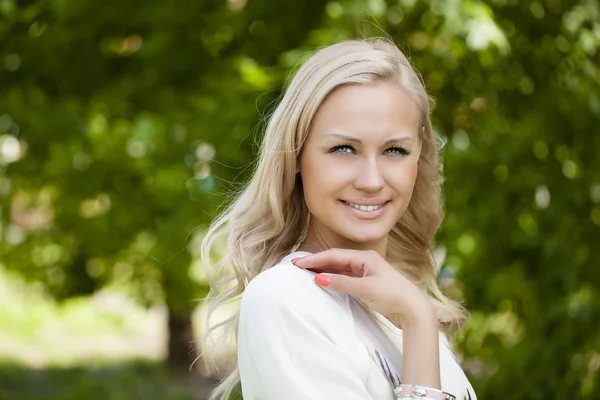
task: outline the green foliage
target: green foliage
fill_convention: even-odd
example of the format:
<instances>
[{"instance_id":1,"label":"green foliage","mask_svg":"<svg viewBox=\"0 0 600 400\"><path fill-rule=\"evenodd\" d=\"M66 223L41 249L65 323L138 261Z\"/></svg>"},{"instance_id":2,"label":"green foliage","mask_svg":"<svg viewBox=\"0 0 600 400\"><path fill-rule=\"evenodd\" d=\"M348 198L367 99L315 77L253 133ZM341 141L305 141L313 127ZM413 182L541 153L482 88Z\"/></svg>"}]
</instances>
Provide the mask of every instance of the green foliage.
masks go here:
<instances>
[{"instance_id":1,"label":"green foliage","mask_svg":"<svg viewBox=\"0 0 600 400\"><path fill-rule=\"evenodd\" d=\"M188 276L194 249L185 250L188 238L195 239L214 214L232 182L243 182L253 155L257 120L276 97L289 68L308 50L362 33L380 35L387 32L410 56L436 99L434 127L449 140L445 152L447 219L437 242L445 249L444 276L458 278L446 288L463 299L472 311L472 323L462 332L458 345L480 398L501 399L510 387L512 399L594 398L599 387L600 253L600 131L600 9L595 0L494 1L341 0L327 3L315 0L287 2L245 1L104 2L46 1L17 2L0 1L0 103L2 236L0 254L7 267L44 286L59 298L90 292L114 280L131 284L139 298L148 302L165 297L171 311L184 313L191 299L203 296L205 286Z\"/></svg>"},{"instance_id":2,"label":"green foliage","mask_svg":"<svg viewBox=\"0 0 600 400\"><path fill-rule=\"evenodd\" d=\"M5 67L0 73L2 130L9 151L0 165L4 235L0 250L8 267L16 269L33 281L40 282L58 298L91 293L108 282L123 281L130 283L131 293L147 303L164 298L172 312L183 313L192 306L190 301L204 296L206 287L189 279L190 252L186 251L187 241L198 227L208 223L222 199L220 193L251 157L251 143L242 143L256 120L255 98L274 83L271 75L259 63L272 63L282 51L295 46L319 17L311 3L288 6L284 12L273 10L264 2L252 2L239 10L244 3L179 1L166 5L160 1L90 4L39 1L20 4L7 0L2 2L2 57ZM219 144L218 163L212 163L215 146Z\"/></svg>"},{"instance_id":3,"label":"green foliage","mask_svg":"<svg viewBox=\"0 0 600 400\"><path fill-rule=\"evenodd\" d=\"M164 366L146 362L131 362L112 365L93 366L66 368L47 368L43 370L32 369L16 364L0 360L0 380L3 384L0 388L0 398L7 400L84 400L116 400L153 399L192 400L197 399L190 382L169 372Z\"/></svg>"}]
</instances>

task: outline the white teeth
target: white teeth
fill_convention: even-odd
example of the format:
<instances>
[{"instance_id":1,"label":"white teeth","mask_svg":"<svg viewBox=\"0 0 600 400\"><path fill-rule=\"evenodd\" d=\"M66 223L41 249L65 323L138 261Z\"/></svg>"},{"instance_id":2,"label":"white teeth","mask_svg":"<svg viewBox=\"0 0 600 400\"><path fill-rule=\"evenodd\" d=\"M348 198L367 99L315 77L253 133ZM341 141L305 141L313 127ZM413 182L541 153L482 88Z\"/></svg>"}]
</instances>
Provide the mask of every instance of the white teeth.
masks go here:
<instances>
[{"instance_id":1,"label":"white teeth","mask_svg":"<svg viewBox=\"0 0 600 400\"><path fill-rule=\"evenodd\" d=\"M345 201L345 203L355 208L365 212L371 212L376 210L382 207L385 203L380 205L360 205L352 203Z\"/></svg>"}]
</instances>

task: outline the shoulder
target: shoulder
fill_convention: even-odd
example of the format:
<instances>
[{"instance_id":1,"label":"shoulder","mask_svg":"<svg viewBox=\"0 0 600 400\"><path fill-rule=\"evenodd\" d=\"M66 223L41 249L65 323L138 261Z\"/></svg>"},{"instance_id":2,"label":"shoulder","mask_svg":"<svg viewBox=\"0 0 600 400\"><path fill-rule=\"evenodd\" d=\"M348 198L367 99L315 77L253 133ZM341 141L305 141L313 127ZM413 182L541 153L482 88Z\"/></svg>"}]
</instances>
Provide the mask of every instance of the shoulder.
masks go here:
<instances>
[{"instance_id":1,"label":"shoulder","mask_svg":"<svg viewBox=\"0 0 600 400\"><path fill-rule=\"evenodd\" d=\"M237 338L238 342L238 362L247 366L247 360L263 360L271 358L284 357L286 352L303 352L302 358L308 355L308 349L317 347L343 349L350 352L357 347L356 339L351 335L353 324L348 295L322 288L314 282L315 273L298 268L291 263L291 259L302 255L293 253L274 266L262 272L249 283L243 294L239 314Z\"/></svg>"},{"instance_id":2,"label":"shoulder","mask_svg":"<svg viewBox=\"0 0 600 400\"><path fill-rule=\"evenodd\" d=\"M294 309L306 313L319 309L321 313L334 310L338 312L340 308L348 310L348 296L318 286L314 281L315 273L301 269L293 265L291 259L309 254L301 252L291 253L277 264L256 276L247 286L242 297L241 314L261 312L260 313Z\"/></svg>"},{"instance_id":3,"label":"shoulder","mask_svg":"<svg viewBox=\"0 0 600 400\"><path fill-rule=\"evenodd\" d=\"M244 299L252 297L268 297L277 296L279 292L287 292L291 290L294 292L309 290L314 285L313 278L315 274L310 271L304 270L294 266L291 261L296 257L302 257L305 253L292 253L273 266L267 269L250 281L244 292Z\"/></svg>"}]
</instances>

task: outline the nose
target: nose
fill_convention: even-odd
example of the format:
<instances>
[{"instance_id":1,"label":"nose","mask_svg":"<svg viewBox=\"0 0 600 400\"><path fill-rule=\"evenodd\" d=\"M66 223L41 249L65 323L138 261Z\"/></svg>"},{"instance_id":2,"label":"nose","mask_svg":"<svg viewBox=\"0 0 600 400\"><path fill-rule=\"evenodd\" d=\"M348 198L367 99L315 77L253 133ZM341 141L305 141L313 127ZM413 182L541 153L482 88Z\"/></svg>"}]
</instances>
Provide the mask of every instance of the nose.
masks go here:
<instances>
[{"instance_id":1,"label":"nose","mask_svg":"<svg viewBox=\"0 0 600 400\"><path fill-rule=\"evenodd\" d=\"M385 181L380 167L376 159L369 158L364 160L364 162L357 165L356 179L355 180L354 185L356 189L365 191L371 193L377 192L383 189L385 185Z\"/></svg>"}]
</instances>

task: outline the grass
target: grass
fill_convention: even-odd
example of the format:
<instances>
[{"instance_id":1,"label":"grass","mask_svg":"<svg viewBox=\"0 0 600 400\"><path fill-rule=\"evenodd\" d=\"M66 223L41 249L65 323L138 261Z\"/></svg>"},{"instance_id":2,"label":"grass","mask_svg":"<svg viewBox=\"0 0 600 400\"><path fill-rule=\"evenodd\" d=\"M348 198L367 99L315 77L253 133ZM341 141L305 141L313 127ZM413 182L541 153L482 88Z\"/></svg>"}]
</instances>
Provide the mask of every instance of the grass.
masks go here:
<instances>
[{"instance_id":1,"label":"grass","mask_svg":"<svg viewBox=\"0 0 600 400\"><path fill-rule=\"evenodd\" d=\"M0 362L0 400L125 400L144 399L195 400L199 398L192 383L184 378L170 373L159 362L145 361L123 361L111 364L64 367L46 367L42 369L33 368L9 361Z\"/></svg>"},{"instance_id":2,"label":"grass","mask_svg":"<svg viewBox=\"0 0 600 400\"><path fill-rule=\"evenodd\" d=\"M4 271L0 266L0 400L27 400L31 399L54 400L119 400L124 399L199 400L207 398L208 388L215 383L196 374L171 372L162 363L165 353L165 310L161 306L145 310L126 297L114 292L105 291L88 298L76 298L59 304L47 298L39 291Z\"/></svg>"}]
</instances>

